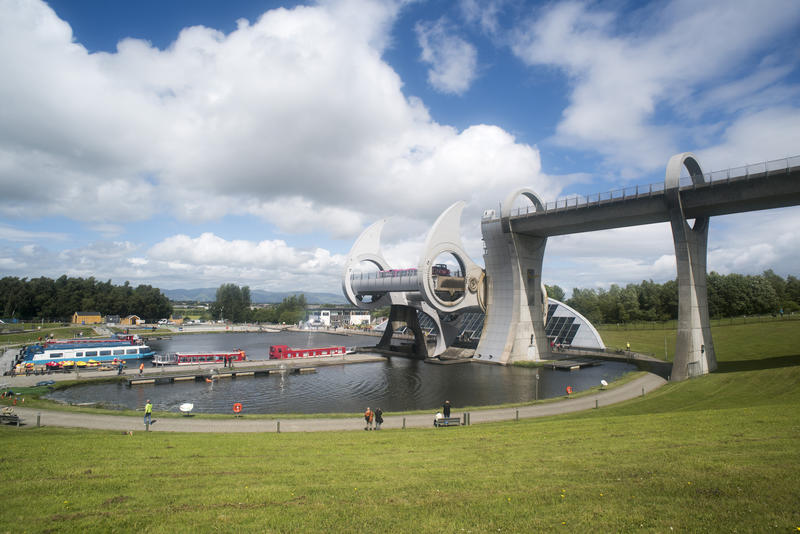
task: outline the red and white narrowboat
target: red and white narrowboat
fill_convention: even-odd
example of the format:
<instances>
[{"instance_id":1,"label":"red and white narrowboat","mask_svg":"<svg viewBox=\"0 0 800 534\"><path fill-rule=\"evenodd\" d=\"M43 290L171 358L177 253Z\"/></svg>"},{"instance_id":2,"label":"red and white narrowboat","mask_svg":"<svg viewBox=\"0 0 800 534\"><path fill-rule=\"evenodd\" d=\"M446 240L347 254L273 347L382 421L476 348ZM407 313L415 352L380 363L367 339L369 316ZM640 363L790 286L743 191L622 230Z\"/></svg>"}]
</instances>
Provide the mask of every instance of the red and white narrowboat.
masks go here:
<instances>
[{"instance_id":1,"label":"red and white narrowboat","mask_svg":"<svg viewBox=\"0 0 800 534\"><path fill-rule=\"evenodd\" d=\"M246 360L246 355L244 350L235 350L228 352L179 352L164 354L157 354L153 359L153 365L190 365L214 363L236 362Z\"/></svg>"},{"instance_id":2,"label":"red and white narrowboat","mask_svg":"<svg viewBox=\"0 0 800 534\"><path fill-rule=\"evenodd\" d=\"M318 357L323 357L339 355L344 355L346 352L346 348L342 346L338 347L315 348L297 349L293 349L285 345L271 345L269 352L269 359L276 359L305 358Z\"/></svg>"}]
</instances>

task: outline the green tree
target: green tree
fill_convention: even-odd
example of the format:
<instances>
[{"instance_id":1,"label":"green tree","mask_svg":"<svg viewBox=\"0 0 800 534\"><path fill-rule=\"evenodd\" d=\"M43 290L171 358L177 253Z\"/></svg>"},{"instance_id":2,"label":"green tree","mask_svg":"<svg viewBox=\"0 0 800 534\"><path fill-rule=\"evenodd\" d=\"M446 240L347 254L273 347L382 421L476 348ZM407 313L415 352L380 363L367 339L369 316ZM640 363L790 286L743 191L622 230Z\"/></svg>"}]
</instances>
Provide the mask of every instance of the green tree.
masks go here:
<instances>
[{"instance_id":1,"label":"green tree","mask_svg":"<svg viewBox=\"0 0 800 534\"><path fill-rule=\"evenodd\" d=\"M300 322L305 316L307 303L304 294L292 295L283 299L283 300L275 309L276 321L281 323L292 324Z\"/></svg>"},{"instance_id":2,"label":"green tree","mask_svg":"<svg viewBox=\"0 0 800 534\"><path fill-rule=\"evenodd\" d=\"M778 311L780 300L775 290L774 286L768 279L761 275L756 275L746 277L748 285L746 292L748 299L750 313L755 314L774 314Z\"/></svg>"},{"instance_id":3,"label":"green tree","mask_svg":"<svg viewBox=\"0 0 800 534\"><path fill-rule=\"evenodd\" d=\"M250 291L248 286L240 287L235 284L229 283L221 285L217 290L215 302L211 306L210 310L213 316L217 319L225 319L236 323L243 322L250 320L251 315L250 304Z\"/></svg>"},{"instance_id":4,"label":"green tree","mask_svg":"<svg viewBox=\"0 0 800 534\"><path fill-rule=\"evenodd\" d=\"M661 320L660 309L661 285L655 283L651 280L643 280L639 286L637 291L639 316L639 320L650 321Z\"/></svg>"},{"instance_id":5,"label":"green tree","mask_svg":"<svg viewBox=\"0 0 800 534\"><path fill-rule=\"evenodd\" d=\"M565 293L563 289L557 285L550 286L545 284L545 287L547 292L547 296L561 302L565 302Z\"/></svg>"},{"instance_id":6,"label":"green tree","mask_svg":"<svg viewBox=\"0 0 800 534\"><path fill-rule=\"evenodd\" d=\"M593 323L599 323L603 321L603 316L599 306L599 298L597 292L593 289L585 289L573 288L572 293L572 297L567 301L567 305L573 308Z\"/></svg>"}]
</instances>

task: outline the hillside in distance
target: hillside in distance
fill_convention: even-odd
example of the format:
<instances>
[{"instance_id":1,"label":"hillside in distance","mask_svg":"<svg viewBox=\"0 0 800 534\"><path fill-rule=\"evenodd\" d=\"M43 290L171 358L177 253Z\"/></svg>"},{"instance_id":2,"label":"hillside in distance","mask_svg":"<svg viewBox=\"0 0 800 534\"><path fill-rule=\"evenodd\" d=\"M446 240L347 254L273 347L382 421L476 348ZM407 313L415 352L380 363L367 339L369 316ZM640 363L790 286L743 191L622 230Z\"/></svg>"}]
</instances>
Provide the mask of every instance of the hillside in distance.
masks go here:
<instances>
[{"instance_id":1,"label":"hillside in distance","mask_svg":"<svg viewBox=\"0 0 800 534\"><path fill-rule=\"evenodd\" d=\"M250 289L252 304L259 304L280 303L287 297L294 295L304 294L308 304L346 304L347 302L342 294L317 292L298 291L275 292L256 289ZM173 302L187 302L191 301L200 302L212 302L216 300L216 294L217 288L197 288L195 289L161 289L162 293Z\"/></svg>"}]
</instances>

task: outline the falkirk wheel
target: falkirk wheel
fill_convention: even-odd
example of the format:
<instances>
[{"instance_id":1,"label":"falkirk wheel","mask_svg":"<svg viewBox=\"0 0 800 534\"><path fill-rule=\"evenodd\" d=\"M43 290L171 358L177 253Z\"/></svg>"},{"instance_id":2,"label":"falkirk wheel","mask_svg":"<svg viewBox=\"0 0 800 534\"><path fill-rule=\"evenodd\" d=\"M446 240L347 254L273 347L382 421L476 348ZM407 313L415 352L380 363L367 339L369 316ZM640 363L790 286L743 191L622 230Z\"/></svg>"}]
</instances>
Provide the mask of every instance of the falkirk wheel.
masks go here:
<instances>
[{"instance_id":1,"label":"falkirk wheel","mask_svg":"<svg viewBox=\"0 0 800 534\"><path fill-rule=\"evenodd\" d=\"M465 202L459 201L443 212L434 224L427 237L418 268L393 270L381 252L380 236L387 219L382 219L368 227L357 239L346 260L343 282L343 292L350 302L359 308L370 309L391 306L390 317L377 348L390 349L393 333L403 325L414 334L414 342L407 355L421 359L441 355L459 334L458 319L463 312L484 310L484 270L472 260L466 252L460 237L460 219ZM430 317L434 325L435 345L430 347L419 323L418 310ZM434 269L435 261L441 254L451 254L459 265L455 272ZM378 271L362 272L357 269L364 263L370 264Z\"/></svg>"},{"instance_id":2,"label":"falkirk wheel","mask_svg":"<svg viewBox=\"0 0 800 534\"><path fill-rule=\"evenodd\" d=\"M559 332L551 328L545 331L547 317L554 320L554 327L560 327L559 317L569 316L571 334L589 340L588 346L603 348L600 336L584 317L564 304L548 298L541 280L541 261L536 262L536 250L528 251L529 243L517 242L525 237L504 232L503 226L508 214L498 218L493 210L485 211L481 226L485 247L485 270L476 264L465 251L459 232L464 202L457 202L448 208L436 221L428 234L418 267L411 269L393 269L381 252L380 239L386 218L372 224L357 239L346 259L342 288L349 301L357 307L370 310L390 306L389 320L377 348L398 351L391 343L393 335L403 327L414 334L413 343L404 350L407 356L420 359L441 356L460 335L463 318L485 313L477 347L472 358L479 361L504 364L520 360L539 360L549 357L550 339L559 339ZM459 266L454 272L440 269L435 260L442 254L451 254ZM532 191L525 189L511 195L505 205L511 206L518 195L527 198L535 205L540 200ZM428 325L433 336L427 337L420 325L418 311L429 317ZM539 250L543 249L543 243L537 243Z\"/></svg>"},{"instance_id":3,"label":"falkirk wheel","mask_svg":"<svg viewBox=\"0 0 800 534\"><path fill-rule=\"evenodd\" d=\"M343 292L352 304L365 310L390 306L390 316L377 349L396 350L391 344L393 335L403 327L414 334L413 343L405 349L408 356L422 359L442 355L459 336L462 317L474 312L485 313L481 335L473 356L474 360L504 364L522 360L538 360L549 358L550 346L545 326L549 308L551 319L556 308L573 317L575 330L582 326L597 347L602 347L602 340L585 318L563 304L548 298L541 279L541 257L545 240L532 240L507 232L508 213L503 212L499 218L493 210L485 211L482 223L486 269L479 266L467 255L460 236L460 221L465 202L459 201L444 211L428 234L418 267L410 269L393 269L381 252L380 238L386 219L379 220L364 230L354 244L346 259L343 281ZM455 272L439 270L435 261L442 254L451 254L459 265ZM520 195L531 201L534 206L542 204L534 192L524 189L511 194L504 205L511 206ZM418 319L418 311L431 318L433 339L425 335ZM371 264L371 271L362 271L364 264Z\"/></svg>"}]
</instances>

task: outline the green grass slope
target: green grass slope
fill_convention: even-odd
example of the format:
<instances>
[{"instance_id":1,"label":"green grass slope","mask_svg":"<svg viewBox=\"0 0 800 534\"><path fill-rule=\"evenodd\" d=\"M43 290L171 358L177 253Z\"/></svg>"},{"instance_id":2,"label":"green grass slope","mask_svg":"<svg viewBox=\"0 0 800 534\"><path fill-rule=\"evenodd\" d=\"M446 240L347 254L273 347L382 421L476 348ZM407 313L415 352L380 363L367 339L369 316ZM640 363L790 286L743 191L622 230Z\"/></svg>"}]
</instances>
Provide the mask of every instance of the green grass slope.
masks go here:
<instances>
[{"instance_id":1,"label":"green grass slope","mask_svg":"<svg viewBox=\"0 0 800 534\"><path fill-rule=\"evenodd\" d=\"M800 524L800 330L777 331L764 324L752 331L715 329L721 372L673 385L620 405L561 417L464 427L310 434L198 435L137 432L132 436L111 432L46 428L0 428L0 481L6 490L0 512L0 532L486 532L796 532Z\"/></svg>"}]
</instances>

